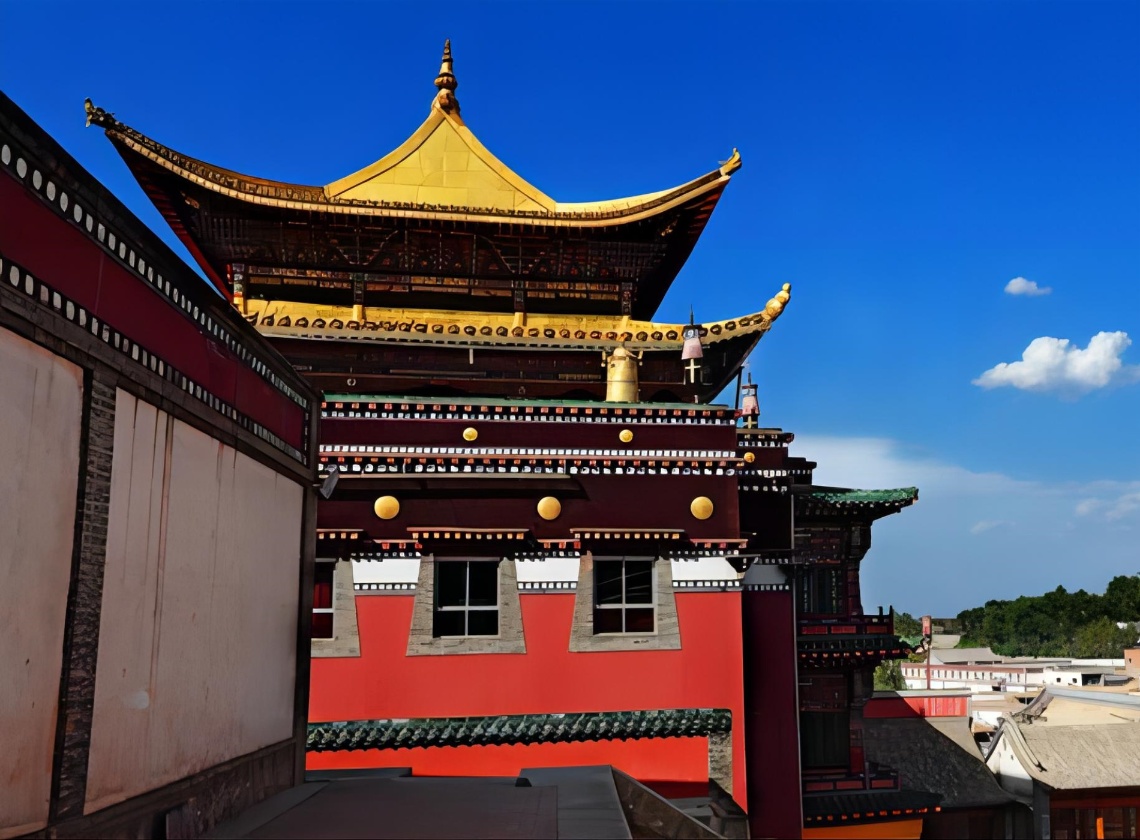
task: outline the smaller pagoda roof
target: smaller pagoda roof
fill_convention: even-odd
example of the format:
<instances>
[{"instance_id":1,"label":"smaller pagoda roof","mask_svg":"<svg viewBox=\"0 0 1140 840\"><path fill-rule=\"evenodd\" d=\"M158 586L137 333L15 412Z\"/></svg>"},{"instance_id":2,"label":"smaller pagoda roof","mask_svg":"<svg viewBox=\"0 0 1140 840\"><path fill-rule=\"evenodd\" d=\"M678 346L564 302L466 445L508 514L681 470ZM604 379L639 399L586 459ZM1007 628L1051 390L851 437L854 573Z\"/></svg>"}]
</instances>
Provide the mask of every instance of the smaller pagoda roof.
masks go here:
<instances>
[{"instance_id":1,"label":"smaller pagoda roof","mask_svg":"<svg viewBox=\"0 0 1140 840\"><path fill-rule=\"evenodd\" d=\"M795 499L797 514L806 518L817 517L842 517L871 520L894 514L918 500L918 488L914 487L875 490L871 489L853 489L807 485L799 485L792 488Z\"/></svg>"},{"instance_id":2,"label":"smaller pagoda roof","mask_svg":"<svg viewBox=\"0 0 1140 840\"><path fill-rule=\"evenodd\" d=\"M264 335L285 338L423 343L441 342L480 346L563 347L577 349L611 349L620 345L634 351L681 350L685 328L697 326L704 346L750 337L741 354L741 359L768 332L790 302L791 285L786 282L760 310L743 316L691 325L633 319L627 316L527 313L464 312L451 310L367 307L340 306L275 300L245 300L244 315Z\"/></svg>"},{"instance_id":3,"label":"smaller pagoda roof","mask_svg":"<svg viewBox=\"0 0 1140 840\"><path fill-rule=\"evenodd\" d=\"M907 487L903 488L877 490L861 489L815 488L807 494L811 499L837 505L872 505L901 503L906 504L912 503L918 499L918 487Z\"/></svg>"}]
</instances>

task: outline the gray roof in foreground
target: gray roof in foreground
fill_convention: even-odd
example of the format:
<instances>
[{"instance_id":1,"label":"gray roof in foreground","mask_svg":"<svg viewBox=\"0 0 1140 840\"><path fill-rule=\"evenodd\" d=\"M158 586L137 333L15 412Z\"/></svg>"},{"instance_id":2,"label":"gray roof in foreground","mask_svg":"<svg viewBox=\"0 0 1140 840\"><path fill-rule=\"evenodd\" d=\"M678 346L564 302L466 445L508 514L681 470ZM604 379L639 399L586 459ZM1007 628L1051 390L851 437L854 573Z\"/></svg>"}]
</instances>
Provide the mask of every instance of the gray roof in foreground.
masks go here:
<instances>
[{"instance_id":1,"label":"gray roof in foreground","mask_svg":"<svg viewBox=\"0 0 1140 840\"><path fill-rule=\"evenodd\" d=\"M864 722L864 742L867 759L899 770L902 788L943 794L942 809L999 806L1012 801L1012 797L1003 789L986 766L971 734L965 717L930 718L909 717L905 718L867 718Z\"/></svg>"}]
</instances>

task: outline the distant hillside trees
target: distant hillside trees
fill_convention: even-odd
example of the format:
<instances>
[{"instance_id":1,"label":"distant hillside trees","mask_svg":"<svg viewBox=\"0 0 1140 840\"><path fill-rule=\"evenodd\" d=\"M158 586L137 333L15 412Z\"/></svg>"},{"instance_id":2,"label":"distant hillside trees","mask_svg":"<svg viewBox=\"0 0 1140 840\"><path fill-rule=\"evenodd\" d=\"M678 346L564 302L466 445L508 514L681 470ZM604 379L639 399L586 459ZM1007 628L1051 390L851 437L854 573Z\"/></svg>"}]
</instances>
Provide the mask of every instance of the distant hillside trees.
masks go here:
<instances>
[{"instance_id":1,"label":"distant hillside trees","mask_svg":"<svg viewBox=\"0 0 1140 840\"><path fill-rule=\"evenodd\" d=\"M1040 596L1023 596L1011 601L990 600L984 606L963 611L957 616L962 635L959 647L989 646L995 653L1007 656L1035 656L1089 658L1120 658L1124 648L1134 646L1140 633L1135 625L1140 619L1140 575L1114 577L1102 595L1086 593L1083 589L1070 594L1061 586Z\"/></svg>"}]
</instances>

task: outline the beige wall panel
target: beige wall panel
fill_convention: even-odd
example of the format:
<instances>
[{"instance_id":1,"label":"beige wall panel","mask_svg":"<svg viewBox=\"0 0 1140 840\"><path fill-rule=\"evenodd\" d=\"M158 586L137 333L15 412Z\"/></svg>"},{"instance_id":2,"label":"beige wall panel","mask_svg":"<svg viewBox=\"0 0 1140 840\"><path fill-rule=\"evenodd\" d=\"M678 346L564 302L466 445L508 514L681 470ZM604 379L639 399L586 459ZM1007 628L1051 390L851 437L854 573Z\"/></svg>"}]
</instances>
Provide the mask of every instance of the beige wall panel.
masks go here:
<instances>
[{"instance_id":1,"label":"beige wall panel","mask_svg":"<svg viewBox=\"0 0 1140 840\"><path fill-rule=\"evenodd\" d=\"M72 560L81 427L83 379L80 368L4 329L0 329L0 511L0 735L0 836L10 838L45 826L48 812L66 608Z\"/></svg>"},{"instance_id":2,"label":"beige wall panel","mask_svg":"<svg viewBox=\"0 0 1140 840\"><path fill-rule=\"evenodd\" d=\"M166 502L157 518L161 537L152 542L155 518L131 513L113 554L109 546L86 811L98 809L292 736L300 524L303 490L300 486L179 421L173 421L169 436ZM151 471L136 458L133 468L152 498L162 498ZM118 526L116 499L127 491L119 485L112 485L112 523ZM139 678L123 679L123 673L140 675L149 638L145 688ZM139 569L138 553L144 551L146 570ZM148 432L136 421L136 440ZM128 602L142 604L140 611L127 610Z\"/></svg>"}]
</instances>

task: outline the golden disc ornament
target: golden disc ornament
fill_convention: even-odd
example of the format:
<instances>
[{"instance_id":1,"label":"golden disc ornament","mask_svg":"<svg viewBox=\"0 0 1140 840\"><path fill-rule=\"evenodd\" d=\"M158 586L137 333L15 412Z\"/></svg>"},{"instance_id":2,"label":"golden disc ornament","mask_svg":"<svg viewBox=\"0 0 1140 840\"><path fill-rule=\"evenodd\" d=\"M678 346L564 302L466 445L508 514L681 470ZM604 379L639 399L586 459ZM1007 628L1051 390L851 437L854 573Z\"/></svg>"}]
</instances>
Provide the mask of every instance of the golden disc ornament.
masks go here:
<instances>
[{"instance_id":1,"label":"golden disc ornament","mask_svg":"<svg viewBox=\"0 0 1140 840\"><path fill-rule=\"evenodd\" d=\"M387 520L392 519L398 515L400 510L400 505L398 500L394 496L387 495L378 498L374 504L374 512L380 519Z\"/></svg>"},{"instance_id":2,"label":"golden disc ornament","mask_svg":"<svg viewBox=\"0 0 1140 840\"><path fill-rule=\"evenodd\" d=\"M472 427L468 427L463 430L462 436L465 441L472 442L476 440L478 436L478 433L476 429Z\"/></svg>"},{"instance_id":3,"label":"golden disc ornament","mask_svg":"<svg viewBox=\"0 0 1140 840\"><path fill-rule=\"evenodd\" d=\"M713 501L705 496L700 496L693 499L690 506L690 510L693 516L699 520L706 520L712 516L714 509Z\"/></svg>"},{"instance_id":4,"label":"golden disc ornament","mask_svg":"<svg viewBox=\"0 0 1140 840\"><path fill-rule=\"evenodd\" d=\"M632 442L634 436L632 431L628 429L622 429L619 434L619 440L624 443L628 443Z\"/></svg>"},{"instance_id":5,"label":"golden disc ornament","mask_svg":"<svg viewBox=\"0 0 1140 840\"><path fill-rule=\"evenodd\" d=\"M750 464L754 462L756 457L754 452L749 451L744 453L743 458L745 462Z\"/></svg>"},{"instance_id":6,"label":"golden disc ornament","mask_svg":"<svg viewBox=\"0 0 1140 840\"><path fill-rule=\"evenodd\" d=\"M541 498L537 504L537 513L545 520L550 521L555 519L561 514L561 505L558 499L549 496Z\"/></svg>"}]
</instances>

